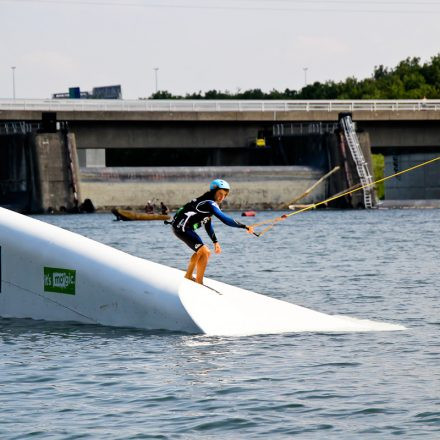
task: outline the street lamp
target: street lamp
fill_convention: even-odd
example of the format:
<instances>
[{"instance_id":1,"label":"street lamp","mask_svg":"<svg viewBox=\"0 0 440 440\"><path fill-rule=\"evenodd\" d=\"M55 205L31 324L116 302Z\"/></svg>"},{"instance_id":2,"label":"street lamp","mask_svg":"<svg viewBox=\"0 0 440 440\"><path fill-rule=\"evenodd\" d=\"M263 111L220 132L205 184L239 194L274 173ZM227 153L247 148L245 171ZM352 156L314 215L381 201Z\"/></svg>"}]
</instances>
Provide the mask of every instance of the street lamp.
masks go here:
<instances>
[{"instance_id":1,"label":"street lamp","mask_svg":"<svg viewBox=\"0 0 440 440\"><path fill-rule=\"evenodd\" d=\"M304 67L303 69L304 71L304 78L305 86L307 86L307 73L308 67Z\"/></svg>"},{"instance_id":2,"label":"street lamp","mask_svg":"<svg viewBox=\"0 0 440 440\"><path fill-rule=\"evenodd\" d=\"M153 70L155 71L155 90L157 94L158 91L158 72L159 68L157 67L156 66Z\"/></svg>"},{"instance_id":3,"label":"street lamp","mask_svg":"<svg viewBox=\"0 0 440 440\"><path fill-rule=\"evenodd\" d=\"M13 93L13 97L14 101L16 99L15 88L15 72L16 66L13 66L11 67L12 71L12 79Z\"/></svg>"}]
</instances>

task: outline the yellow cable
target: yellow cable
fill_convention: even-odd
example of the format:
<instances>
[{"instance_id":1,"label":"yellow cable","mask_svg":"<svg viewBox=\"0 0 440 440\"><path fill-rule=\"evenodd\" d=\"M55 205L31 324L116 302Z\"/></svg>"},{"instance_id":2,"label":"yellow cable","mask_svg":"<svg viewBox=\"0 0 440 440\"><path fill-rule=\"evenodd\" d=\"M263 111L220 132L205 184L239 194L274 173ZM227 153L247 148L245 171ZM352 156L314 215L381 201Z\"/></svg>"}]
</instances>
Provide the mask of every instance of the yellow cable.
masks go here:
<instances>
[{"instance_id":1,"label":"yellow cable","mask_svg":"<svg viewBox=\"0 0 440 440\"><path fill-rule=\"evenodd\" d=\"M323 201L313 204L294 212L288 214L284 214L281 216L274 219L268 220L258 223L252 225L252 227L257 227L265 224L272 223L264 229L261 233L257 234L260 237L274 226L278 222L287 218L288 217L313 209L321 205L337 199L351 194L360 190L376 184L380 183L397 176L429 164L434 162L440 160L440 156L437 157L425 162L414 166L396 173L392 175L379 179L369 184L364 185L336 196L331 197Z\"/></svg>"}]
</instances>

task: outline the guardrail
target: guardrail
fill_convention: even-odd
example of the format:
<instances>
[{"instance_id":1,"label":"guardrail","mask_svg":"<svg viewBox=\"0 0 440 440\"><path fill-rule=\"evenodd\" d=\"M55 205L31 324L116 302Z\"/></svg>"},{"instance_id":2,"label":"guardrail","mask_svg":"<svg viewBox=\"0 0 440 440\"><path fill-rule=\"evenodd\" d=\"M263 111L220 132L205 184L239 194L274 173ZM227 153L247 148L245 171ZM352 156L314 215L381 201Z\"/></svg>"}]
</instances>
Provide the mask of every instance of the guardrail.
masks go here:
<instances>
[{"instance_id":1,"label":"guardrail","mask_svg":"<svg viewBox=\"0 0 440 440\"><path fill-rule=\"evenodd\" d=\"M273 124L273 136L282 136L304 135L317 134L332 133L339 127L339 123L308 122L310 123L289 123Z\"/></svg>"},{"instance_id":2,"label":"guardrail","mask_svg":"<svg viewBox=\"0 0 440 440\"><path fill-rule=\"evenodd\" d=\"M31 133L38 130L40 127L40 123L29 123L22 121L16 121L12 122L6 122L0 123L0 135L15 134L24 134Z\"/></svg>"},{"instance_id":3,"label":"guardrail","mask_svg":"<svg viewBox=\"0 0 440 440\"><path fill-rule=\"evenodd\" d=\"M339 112L367 111L371 112L382 111L440 111L440 100L336 100L332 101L314 100L309 101L297 100L282 101L276 100L266 100L262 101L256 100L106 100L84 99L68 99L64 100L52 99L43 100L31 99L0 99L0 110L35 111L124 111L173 112L177 111L194 112L304 112L318 111Z\"/></svg>"}]
</instances>

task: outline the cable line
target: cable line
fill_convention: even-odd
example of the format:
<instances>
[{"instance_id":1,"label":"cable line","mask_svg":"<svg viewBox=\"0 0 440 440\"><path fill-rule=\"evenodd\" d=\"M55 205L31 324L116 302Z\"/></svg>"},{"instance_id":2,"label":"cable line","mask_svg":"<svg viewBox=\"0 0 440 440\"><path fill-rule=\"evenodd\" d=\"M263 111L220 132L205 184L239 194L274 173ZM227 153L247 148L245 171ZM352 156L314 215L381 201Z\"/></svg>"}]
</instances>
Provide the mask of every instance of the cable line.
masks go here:
<instances>
[{"instance_id":1,"label":"cable line","mask_svg":"<svg viewBox=\"0 0 440 440\"><path fill-rule=\"evenodd\" d=\"M418 168L425 166L434 162L440 160L440 156L437 157L417 165L411 167L386 177L377 180L369 184L361 186L356 188L331 197L315 204L312 204L306 207L288 214L284 214L279 217L250 225L255 228L263 225L270 224L265 228L259 233L255 232L254 233L257 237L261 237L263 235L272 228L278 223L286 219L291 216L296 215L301 213L315 208L319 206L342 197L349 195L353 193L395 177Z\"/></svg>"},{"instance_id":2,"label":"cable line","mask_svg":"<svg viewBox=\"0 0 440 440\"><path fill-rule=\"evenodd\" d=\"M8 2L17 4L22 3L57 5L86 6L136 8L141 8L203 10L207 11L211 10L265 12L266 11L283 12L342 13L366 13L405 14L439 14L440 10L428 9L423 9L423 6L439 7L439 3L424 2L416 3L390 2L378 3L364 2L357 4L350 3L350 8L332 7L332 5L336 6L345 4L340 0L339 2L303 2L293 3L281 2L279 7L269 2L266 7L262 2L258 3L262 6L255 6L255 4L244 4L236 3L231 5L219 4L218 5L202 3L198 4L192 3L181 4L175 3L161 3L156 1L156 3L142 3L130 1L124 2L120 0L113 1L85 0L0 0L0 3ZM379 7L383 5L390 6L404 7L409 6L409 9L383 9ZM367 9L370 4L377 9ZM302 4L306 6L295 6ZM324 9L321 5L326 5ZM411 9L413 7L418 9Z\"/></svg>"}]
</instances>

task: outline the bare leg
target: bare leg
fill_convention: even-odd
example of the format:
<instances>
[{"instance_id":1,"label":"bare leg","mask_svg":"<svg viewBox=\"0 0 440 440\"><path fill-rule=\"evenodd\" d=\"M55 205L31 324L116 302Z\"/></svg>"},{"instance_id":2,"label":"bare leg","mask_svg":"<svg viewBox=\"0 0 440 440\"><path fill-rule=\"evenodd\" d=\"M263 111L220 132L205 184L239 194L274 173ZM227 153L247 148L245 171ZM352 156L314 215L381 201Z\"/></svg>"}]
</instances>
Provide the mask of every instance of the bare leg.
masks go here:
<instances>
[{"instance_id":1,"label":"bare leg","mask_svg":"<svg viewBox=\"0 0 440 440\"><path fill-rule=\"evenodd\" d=\"M204 275L208 262L209 257L210 255L210 251L207 246L203 245L198 251L197 254L199 254L199 257L196 263L197 270L196 281L197 283L202 284L203 284L203 279Z\"/></svg>"},{"instance_id":2,"label":"bare leg","mask_svg":"<svg viewBox=\"0 0 440 440\"><path fill-rule=\"evenodd\" d=\"M199 259L199 255L198 252L195 252L192 256L189 263L185 277L186 278L190 280L195 281L193 275L194 270Z\"/></svg>"}]
</instances>

